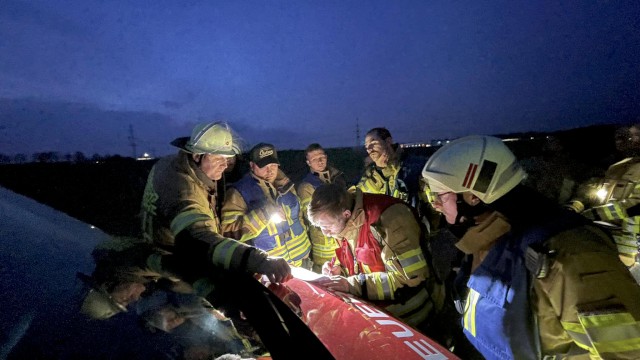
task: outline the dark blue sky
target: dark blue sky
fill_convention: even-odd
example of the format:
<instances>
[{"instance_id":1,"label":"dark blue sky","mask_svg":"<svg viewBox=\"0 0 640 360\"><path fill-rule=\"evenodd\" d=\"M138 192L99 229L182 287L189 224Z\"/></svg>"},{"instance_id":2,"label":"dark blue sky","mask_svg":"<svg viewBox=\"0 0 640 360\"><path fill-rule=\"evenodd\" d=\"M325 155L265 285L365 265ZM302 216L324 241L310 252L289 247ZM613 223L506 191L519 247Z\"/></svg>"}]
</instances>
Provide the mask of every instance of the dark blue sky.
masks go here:
<instances>
[{"instance_id":1,"label":"dark blue sky","mask_svg":"<svg viewBox=\"0 0 640 360\"><path fill-rule=\"evenodd\" d=\"M140 150L166 154L174 151L167 143L175 137L188 135L195 122L226 119L249 146L260 141L273 142L279 149L302 148L314 141L327 146L354 146L356 118L362 131L378 126L388 126L397 141L407 142L480 133L485 134L565 129L598 123L623 123L640 115L640 1L586 1L552 2L532 1L290 1L40 0L29 1L1 0L0 5L0 153L47 151L132 154L127 138L131 123Z\"/></svg>"}]
</instances>

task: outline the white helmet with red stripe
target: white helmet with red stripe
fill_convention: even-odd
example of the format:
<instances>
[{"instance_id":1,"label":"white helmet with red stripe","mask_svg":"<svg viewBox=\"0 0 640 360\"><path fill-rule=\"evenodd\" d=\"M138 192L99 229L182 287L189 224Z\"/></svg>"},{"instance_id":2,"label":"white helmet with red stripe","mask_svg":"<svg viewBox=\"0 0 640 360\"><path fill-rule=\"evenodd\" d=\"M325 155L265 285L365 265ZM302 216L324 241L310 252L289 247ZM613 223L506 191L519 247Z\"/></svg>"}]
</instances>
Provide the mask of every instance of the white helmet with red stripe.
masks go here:
<instances>
[{"instance_id":1,"label":"white helmet with red stripe","mask_svg":"<svg viewBox=\"0 0 640 360\"><path fill-rule=\"evenodd\" d=\"M450 192L460 193L465 192L470 192L477 196L483 202L488 204L503 196L515 187L526 177L526 173L519 164L515 156L500 139L488 136L468 136L454 141L444 146L432 155L422 171L422 175L427 181L431 191L435 193Z\"/></svg>"}]
</instances>

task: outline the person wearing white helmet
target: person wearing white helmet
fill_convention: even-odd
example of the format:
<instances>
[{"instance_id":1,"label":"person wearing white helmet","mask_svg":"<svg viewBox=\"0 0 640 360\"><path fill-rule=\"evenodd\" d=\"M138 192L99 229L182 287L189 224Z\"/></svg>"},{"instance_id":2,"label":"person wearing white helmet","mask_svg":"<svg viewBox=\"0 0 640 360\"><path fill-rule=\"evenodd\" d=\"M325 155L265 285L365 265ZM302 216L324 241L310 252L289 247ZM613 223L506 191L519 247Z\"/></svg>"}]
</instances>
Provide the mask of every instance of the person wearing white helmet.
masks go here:
<instances>
[{"instance_id":1,"label":"person wearing white helmet","mask_svg":"<svg viewBox=\"0 0 640 360\"><path fill-rule=\"evenodd\" d=\"M462 324L464 333L477 350L489 359L593 358L640 359L640 289L618 258L615 245L609 236L582 217L554 203L521 184L526 176L514 155L500 139L487 136L469 136L451 142L434 153L421 173L434 195L434 207L445 214L447 222L456 228L460 239L455 245L467 255L456 280L458 298L456 306L463 315Z\"/></svg>"},{"instance_id":2,"label":"person wearing white helmet","mask_svg":"<svg viewBox=\"0 0 640 360\"><path fill-rule=\"evenodd\" d=\"M161 159L154 166L149 174L142 201L142 232L146 240L183 258L186 263L204 258L214 265L227 270L242 270L252 273L266 274L272 282L282 282L290 277L290 268L285 259L270 257L266 252L221 235L219 215L215 211L218 198L216 181L220 180L227 165L227 158L234 156L241 151L237 138L227 124L218 122L195 125L190 137L177 138L171 143L180 149L178 154Z\"/></svg>"}]
</instances>

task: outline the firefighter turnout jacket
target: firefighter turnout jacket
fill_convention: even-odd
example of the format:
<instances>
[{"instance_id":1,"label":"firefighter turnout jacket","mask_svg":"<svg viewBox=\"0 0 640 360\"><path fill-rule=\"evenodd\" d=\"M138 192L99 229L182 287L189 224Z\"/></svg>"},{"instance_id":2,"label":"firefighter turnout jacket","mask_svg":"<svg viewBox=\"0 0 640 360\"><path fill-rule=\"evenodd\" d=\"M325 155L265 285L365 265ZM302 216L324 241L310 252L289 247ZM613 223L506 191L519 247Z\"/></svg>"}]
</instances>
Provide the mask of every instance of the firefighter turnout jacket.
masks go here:
<instances>
[{"instance_id":1,"label":"firefighter turnout jacket","mask_svg":"<svg viewBox=\"0 0 640 360\"><path fill-rule=\"evenodd\" d=\"M573 212L566 211L557 218L544 224L514 231L506 219L496 212L468 231L456 245L465 253L471 255L459 275L459 279L468 278L466 299L458 308L463 311L464 334L487 359L640 359L640 289L618 258L614 243L604 232Z\"/></svg>"},{"instance_id":2,"label":"firefighter turnout jacket","mask_svg":"<svg viewBox=\"0 0 640 360\"><path fill-rule=\"evenodd\" d=\"M581 212L584 216L592 220L611 224L610 231L616 243L621 260L628 266L639 266L640 236L640 158L635 157L623 160L610 166L605 174L605 178L592 189L596 191L602 191L604 197L603 202ZM640 281L640 276L636 281Z\"/></svg>"},{"instance_id":3,"label":"firefighter turnout jacket","mask_svg":"<svg viewBox=\"0 0 640 360\"><path fill-rule=\"evenodd\" d=\"M311 246L302 214L301 206L293 185L280 170L279 175L274 185L257 177L251 173L246 174L243 178L231 186L227 192L225 203L222 208L222 228L224 234L257 247L276 257L282 257L295 266L303 266L303 260L309 257ZM275 213L284 214L284 218L279 221L274 221L271 216Z\"/></svg>"},{"instance_id":4,"label":"firefighter turnout jacket","mask_svg":"<svg viewBox=\"0 0 640 360\"><path fill-rule=\"evenodd\" d=\"M388 195L402 200L416 208L418 199L420 174L425 163L425 159L405 154L396 144L394 153L388 162L386 167L380 168L373 162L367 165L359 182L350 188L351 193L356 188L366 193L381 194Z\"/></svg>"},{"instance_id":5,"label":"firefighter turnout jacket","mask_svg":"<svg viewBox=\"0 0 640 360\"><path fill-rule=\"evenodd\" d=\"M337 246L335 239L325 236L319 228L312 225L308 219L306 210L317 187L323 184L336 183L346 188L346 182L344 178L344 174L340 171L332 167L327 167L327 170L320 172L310 172L305 176L297 187L297 191L300 201L303 216L307 221L309 231L308 231L312 246L312 258L315 266L315 270L319 270L325 262L330 261L335 255L335 250Z\"/></svg>"},{"instance_id":6,"label":"firefighter turnout jacket","mask_svg":"<svg viewBox=\"0 0 640 360\"><path fill-rule=\"evenodd\" d=\"M181 152L176 155L163 158L156 163L149 174L142 202L142 227L144 239L162 248L184 256L206 256L211 264L227 269L236 270L255 269L257 265L266 259L267 254L257 249L232 239L222 237L220 230L220 222L215 210L216 192L216 184L201 171L188 153Z\"/></svg>"},{"instance_id":7,"label":"firefighter turnout jacket","mask_svg":"<svg viewBox=\"0 0 640 360\"><path fill-rule=\"evenodd\" d=\"M355 206L344 230L336 237L341 245L336 251L336 257L347 276L350 287L349 292L359 297L379 302L389 312L412 326L417 327L442 308L444 301L444 288L436 279L421 246L421 231L413 212L408 206L399 200L385 195L368 194L355 190Z\"/></svg>"}]
</instances>

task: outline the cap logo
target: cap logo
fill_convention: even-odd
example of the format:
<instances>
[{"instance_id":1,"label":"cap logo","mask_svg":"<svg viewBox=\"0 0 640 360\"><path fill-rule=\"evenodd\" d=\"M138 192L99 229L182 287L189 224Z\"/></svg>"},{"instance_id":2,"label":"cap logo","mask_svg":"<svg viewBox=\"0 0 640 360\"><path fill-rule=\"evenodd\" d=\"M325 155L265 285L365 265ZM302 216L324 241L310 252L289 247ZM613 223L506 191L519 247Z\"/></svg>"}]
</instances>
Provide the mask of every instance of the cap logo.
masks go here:
<instances>
[{"instance_id":1,"label":"cap logo","mask_svg":"<svg viewBox=\"0 0 640 360\"><path fill-rule=\"evenodd\" d=\"M261 148L259 152L259 158L261 159L274 154L274 150L269 148Z\"/></svg>"}]
</instances>

